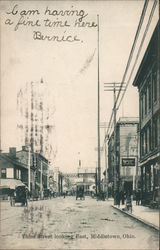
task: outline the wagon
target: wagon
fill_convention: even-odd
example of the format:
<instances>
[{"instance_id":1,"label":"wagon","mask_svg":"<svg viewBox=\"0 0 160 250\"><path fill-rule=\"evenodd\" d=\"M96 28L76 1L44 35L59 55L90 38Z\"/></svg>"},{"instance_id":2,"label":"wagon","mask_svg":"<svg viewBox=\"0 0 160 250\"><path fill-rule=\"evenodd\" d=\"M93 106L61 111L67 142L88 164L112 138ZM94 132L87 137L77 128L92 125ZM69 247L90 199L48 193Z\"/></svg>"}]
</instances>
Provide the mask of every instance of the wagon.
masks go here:
<instances>
[{"instance_id":1,"label":"wagon","mask_svg":"<svg viewBox=\"0 0 160 250\"><path fill-rule=\"evenodd\" d=\"M76 190L76 201L79 197L82 201L82 198L84 200L85 199L84 190L84 185L77 185Z\"/></svg>"},{"instance_id":2,"label":"wagon","mask_svg":"<svg viewBox=\"0 0 160 250\"><path fill-rule=\"evenodd\" d=\"M27 189L25 185L23 186L19 186L15 187L15 191L14 189L13 191L10 198L10 202L11 206L15 206L16 203L22 203L20 204L24 206L26 205L27 207Z\"/></svg>"}]
</instances>

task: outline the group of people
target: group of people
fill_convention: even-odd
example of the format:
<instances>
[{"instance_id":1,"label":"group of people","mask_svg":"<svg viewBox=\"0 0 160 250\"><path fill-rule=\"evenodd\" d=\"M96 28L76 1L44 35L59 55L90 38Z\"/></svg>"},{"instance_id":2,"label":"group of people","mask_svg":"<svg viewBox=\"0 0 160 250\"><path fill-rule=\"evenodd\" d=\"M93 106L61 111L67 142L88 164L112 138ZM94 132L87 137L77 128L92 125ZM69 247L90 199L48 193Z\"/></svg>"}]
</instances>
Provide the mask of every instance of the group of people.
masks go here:
<instances>
[{"instance_id":1,"label":"group of people","mask_svg":"<svg viewBox=\"0 0 160 250\"><path fill-rule=\"evenodd\" d=\"M125 208L124 209L128 210L126 211L131 210L132 213L132 202L133 198L131 192L127 191L128 192L121 191L119 192L117 192L116 195L116 203L119 207L121 205L119 204L125 205ZM140 190L137 190L135 194L136 205L140 205L141 195L141 194Z\"/></svg>"}]
</instances>

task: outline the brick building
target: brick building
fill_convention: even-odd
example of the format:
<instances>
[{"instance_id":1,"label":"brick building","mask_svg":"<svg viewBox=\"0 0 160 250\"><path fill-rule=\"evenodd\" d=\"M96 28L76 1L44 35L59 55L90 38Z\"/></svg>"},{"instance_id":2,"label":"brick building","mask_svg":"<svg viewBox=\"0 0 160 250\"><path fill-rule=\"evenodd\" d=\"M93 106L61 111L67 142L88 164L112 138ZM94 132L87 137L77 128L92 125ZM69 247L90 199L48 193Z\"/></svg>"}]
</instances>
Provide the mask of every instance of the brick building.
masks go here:
<instances>
[{"instance_id":1,"label":"brick building","mask_svg":"<svg viewBox=\"0 0 160 250\"><path fill-rule=\"evenodd\" d=\"M160 51L159 46L160 42L159 35L159 22L158 22L145 53L134 80L133 85L137 87L139 92L139 112L140 122L139 126L140 130L140 157L141 179L142 203L145 204L149 204L154 200L155 202L158 198L159 181L160 169L159 170L160 162L160 83L160 70L159 72L160 64L160 57L159 59Z\"/></svg>"},{"instance_id":2,"label":"brick building","mask_svg":"<svg viewBox=\"0 0 160 250\"><path fill-rule=\"evenodd\" d=\"M135 190L138 185L139 174L138 169L138 118L122 117L124 118L120 118L116 125L116 174L117 190L120 191L128 192L128 190L131 194L133 190ZM109 196L113 195L113 189L115 176L114 165L114 132L113 132L109 139L108 144L108 188Z\"/></svg>"},{"instance_id":3,"label":"brick building","mask_svg":"<svg viewBox=\"0 0 160 250\"><path fill-rule=\"evenodd\" d=\"M4 180L5 178L6 180L9 179L20 180L24 183L26 183L27 179L27 177L26 179L28 169L27 168L26 164L19 162L19 160L16 155L16 149L14 148L10 148L9 151L9 153L2 153L1 151L0 158L0 172L1 182L3 182L2 179ZM5 182L7 186L7 182L5 180ZM19 183L15 181L15 185L17 183Z\"/></svg>"},{"instance_id":4,"label":"brick building","mask_svg":"<svg viewBox=\"0 0 160 250\"><path fill-rule=\"evenodd\" d=\"M0 168L1 186L5 186L14 189L16 185L24 183L27 187L28 185L28 169L29 153L26 147L22 147L22 150L16 152L16 148L11 148L9 149L9 153L1 153L0 156ZM43 189L48 188L48 170L49 168L48 161L45 157L40 154L30 152L30 184L31 190L30 188L31 193L36 190L40 191L41 186L42 188Z\"/></svg>"},{"instance_id":5,"label":"brick building","mask_svg":"<svg viewBox=\"0 0 160 250\"><path fill-rule=\"evenodd\" d=\"M10 148L9 153L0 153L0 179L1 177L0 186L0 197L3 199L7 199L9 194L10 194L10 189L16 189L14 188L18 185L23 185L23 183L26 183L27 179L27 174L28 170L26 165L18 161L18 159L16 156L16 149L14 148Z\"/></svg>"},{"instance_id":6,"label":"brick building","mask_svg":"<svg viewBox=\"0 0 160 250\"><path fill-rule=\"evenodd\" d=\"M38 153L30 152L30 169L31 167L30 176L30 181L31 191L35 190L35 189L40 191L40 186L42 181L42 188L47 188L48 186L48 175L49 165L48 161L45 157ZM22 150L16 152L16 155L20 163L22 163L28 166L29 152L25 146L24 147L23 145ZM24 184L28 185L28 170L27 172L27 183ZM42 171L42 176L41 174Z\"/></svg>"}]
</instances>

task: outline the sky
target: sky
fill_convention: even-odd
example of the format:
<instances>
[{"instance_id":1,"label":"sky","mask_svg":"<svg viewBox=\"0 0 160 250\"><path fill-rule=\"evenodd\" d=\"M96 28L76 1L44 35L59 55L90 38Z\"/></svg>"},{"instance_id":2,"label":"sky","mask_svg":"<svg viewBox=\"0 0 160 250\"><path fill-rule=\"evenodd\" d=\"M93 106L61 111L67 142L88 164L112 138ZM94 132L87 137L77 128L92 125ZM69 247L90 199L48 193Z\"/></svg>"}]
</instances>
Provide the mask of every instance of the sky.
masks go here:
<instances>
[{"instance_id":1,"label":"sky","mask_svg":"<svg viewBox=\"0 0 160 250\"><path fill-rule=\"evenodd\" d=\"M42 78L47 86L55 106L55 110L54 118L55 128L54 132L55 136L53 143L57 148L57 155L54 163L54 167L58 167L64 172L77 172L78 160L81 160L82 167L96 167L97 157L97 78L98 53L97 32L97 15L99 15L99 57L100 79L100 123L109 122L110 117L113 105L113 93L104 91L104 83L109 82L121 82L137 28L144 3L145 2L140 0L128 1L85 1L1 1L0 5L1 15L1 128L2 150L6 152L11 145L17 147L16 128L16 95L20 88L27 82L38 81ZM158 6L157 6L141 52L140 56L124 98L117 115L117 119L122 116L138 117L138 90L132 84L137 70L158 19ZM153 2L154 1L150 0L142 29L132 61L126 79L127 82L135 58ZM61 42L35 39L35 34L47 36L53 39L53 36L65 37L70 36L69 39L73 40L76 35L78 41L69 42L65 41ZM66 20L69 26L64 27L45 26L47 18L52 24L54 21L61 21L63 26ZM104 139L104 129L101 129L101 145L103 145ZM83 27L78 27L77 23L82 16ZM104 165L104 152L102 152L102 165ZM32 21L33 26L28 25L26 21ZM50 11L50 15L45 14L46 8ZM36 20L42 26L35 25ZM30 10L36 10L35 14L31 13ZM69 11L75 10L73 16ZM16 26L18 22L23 23L18 25L16 30ZM10 25L9 23L5 20L10 19ZM88 22L91 27L86 27Z\"/></svg>"}]
</instances>

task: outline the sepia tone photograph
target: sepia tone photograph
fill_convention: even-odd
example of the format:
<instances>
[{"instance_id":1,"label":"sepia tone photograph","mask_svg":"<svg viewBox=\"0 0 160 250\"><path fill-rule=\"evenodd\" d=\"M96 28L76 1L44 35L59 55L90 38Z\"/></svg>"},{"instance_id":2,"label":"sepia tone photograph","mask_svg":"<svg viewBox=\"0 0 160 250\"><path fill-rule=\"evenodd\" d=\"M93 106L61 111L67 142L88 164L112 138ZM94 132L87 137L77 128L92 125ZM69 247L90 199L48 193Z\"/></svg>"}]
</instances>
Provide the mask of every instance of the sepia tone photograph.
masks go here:
<instances>
[{"instance_id":1,"label":"sepia tone photograph","mask_svg":"<svg viewBox=\"0 0 160 250\"><path fill-rule=\"evenodd\" d=\"M0 0L0 141L0 250L37 250L41 249L56 250L156 250L160 249L159 238L160 178L160 45L159 0Z\"/></svg>"}]
</instances>

